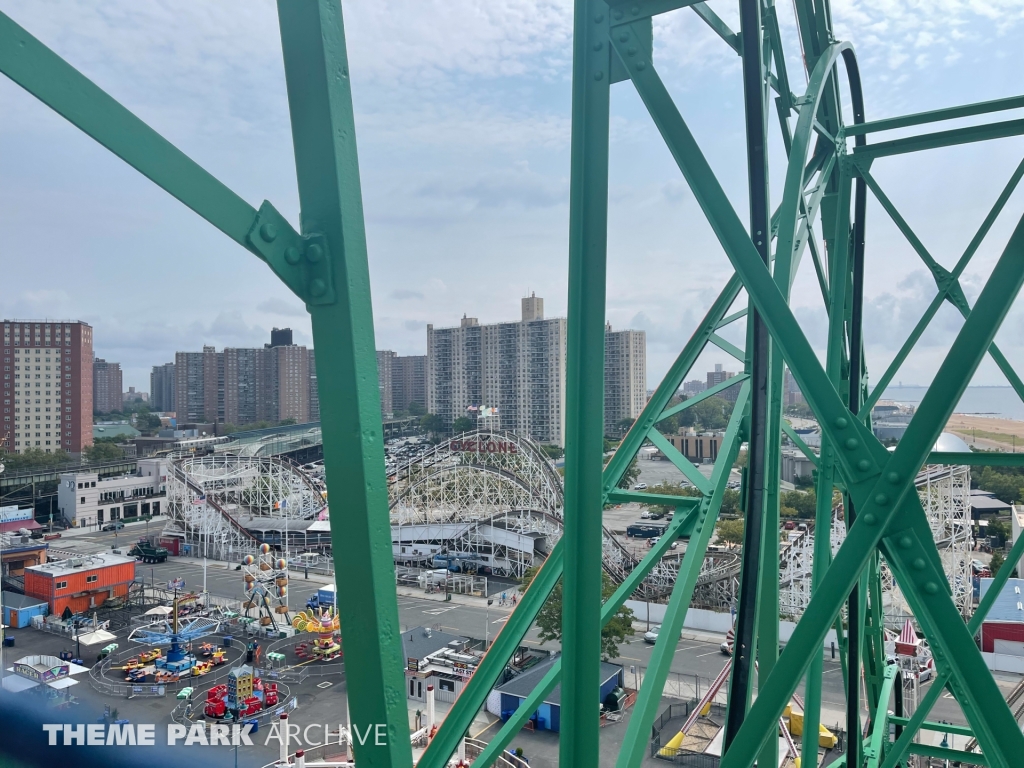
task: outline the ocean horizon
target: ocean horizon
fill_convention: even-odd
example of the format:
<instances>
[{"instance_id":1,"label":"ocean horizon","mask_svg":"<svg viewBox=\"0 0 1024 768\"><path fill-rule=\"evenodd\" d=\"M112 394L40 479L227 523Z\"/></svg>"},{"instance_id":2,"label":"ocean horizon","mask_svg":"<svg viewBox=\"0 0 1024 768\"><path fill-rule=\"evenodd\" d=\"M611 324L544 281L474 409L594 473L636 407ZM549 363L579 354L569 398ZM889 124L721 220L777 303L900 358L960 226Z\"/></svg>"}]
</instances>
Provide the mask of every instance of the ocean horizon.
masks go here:
<instances>
[{"instance_id":1,"label":"ocean horizon","mask_svg":"<svg viewBox=\"0 0 1024 768\"><path fill-rule=\"evenodd\" d=\"M970 386L965 391L953 412L957 413L986 416L1024 421L1024 403L1011 386ZM927 390L927 386L888 386L882 399L915 405L919 404Z\"/></svg>"}]
</instances>

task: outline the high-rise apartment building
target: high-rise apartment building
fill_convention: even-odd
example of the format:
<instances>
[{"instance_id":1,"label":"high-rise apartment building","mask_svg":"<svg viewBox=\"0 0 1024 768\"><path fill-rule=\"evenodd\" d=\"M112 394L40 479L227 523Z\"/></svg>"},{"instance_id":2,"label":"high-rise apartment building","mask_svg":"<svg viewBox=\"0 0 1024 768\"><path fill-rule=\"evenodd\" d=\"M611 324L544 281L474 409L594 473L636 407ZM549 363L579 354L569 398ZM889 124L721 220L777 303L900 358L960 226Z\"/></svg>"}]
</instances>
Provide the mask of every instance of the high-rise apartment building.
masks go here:
<instances>
[{"instance_id":1,"label":"high-rise apartment building","mask_svg":"<svg viewBox=\"0 0 1024 768\"><path fill-rule=\"evenodd\" d=\"M688 397L691 397L704 391L707 387L705 382L698 379L694 379L684 383L682 387L682 394Z\"/></svg>"},{"instance_id":2,"label":"high-rise apartment building","mask_svg":"<svg viewBox=\"0 0 1024 768\"><path fill-rule=\"evenodd\" d=\"M280 329L274 327L271 332L271 339L269 347L289 346L293 346L293 334L292 329L288 328Z\"/></svg>"},{"instance_id":3,"label":"high-rise apartment building","mask_svg":"<svg viewBox=\"0 0 1024 768\"><path fill-rule=\"evenodd\" d=\"M710 388L727 380L736 377L736 373L723 370L723 365L719 364L715 364L715 370L707 372L707 388ZM739 384L727 388L718 394L719 397L735 404L739 393Z\"/></svg>"},{"instance_id":4,"label":"high-rise apartment building","mask_svg":"<svg viewBox=\"0 0 1024 768\"><path fill-rule=\"evenodd\" d=\"M613 331L610 324L606 326L605 362L604 427L605 435L617 435L619 431L618 424L625 419L635 420L640 414L647 400L646 381L646 337L644 331L630 330Z\"/></svg>"},{"instance_id":5,"label":"high-rise apartment building","mask_svg":"<svg viewBox=\"0 0 1024 768\"><path fill-rule=\"evenodd\" d=\"M389 419L393 417L394 411L392 392L393 382L393 363L397 356L392 350L377 350L376 353L381 414L383 419Z\"/></svg>"},{"instance_id":6,"label":"high-rise apartment building","mask_svg":"<svg viewBox=\"0 0 1024 768\"><path fill-rule=\"evenodd\" d=\"M106 361L96 357L93 361L93 408L95 413L101 413L120 412L123 405L123 381L121 368L119 363Z\"/></svg>"},{"instance_id":7,"label":"high-rise apartment building","mask_svg":"<svg viewBox=\"0 0 1024 768\"><path fill-rule=\"evenodd\" d=\"M315 422L320 420L320 414L319 395L314 350L310 349L308 353L309 383L309 421Z\"/></svg>"},{"instance_id":8,"label":"high-rise apartment building","mask_svg":"<svg viewBox=\"0 0 1024 768\"><path fill-rule=\"evenodd\" d=\"M160 412L173 411L175 407L175 363L153 366L150 376L151 405L154 410Z\"/></svg>"},{"instance_id":9,"label":"high-rise apartment building","mask_svg":"<svg viewBox=\"0 0 1024 768\"><path fill-rule=\"evenodd\" d=\"M266 420L277 421L292 419L300 423L310 421L311 378L309 363L309 350L301 346L289 345L269 346L261 348L226 348L220 353L213 347L205 347L202 353L177 352L174 366L175 386L174 397L178 423L215 422L242 425Z\"/></svg>"},{"instance_id":10,"label":"high-rise apartment building","mask_svg":"<svg viewBox=\"0 0 1024 768\"><path fill-rule=\"evenodd\" d=\"M3 325L3 420L0 424L0 443L7 451L20 453L29 448L36 448L48 453L65 452L77 454L92 443L93 381L93 329L86 323L67 321L20 321L4 320Z\"/></svg>"},{"instance_id":11,"label":"high-rise apartment building","mask_svg":"<svg viewBox=\"0 0 1024 768\"><path fill-rule=\"evenodd\" d=\"M428 325L426 408L449 425L458 417L470 415L469 408L476 406L497 408L497 424L502 428L528 435L541 442L562 445L564 440L566 322L564 318L544 319L543 299L532 295L521 300L521 322L480 325L476 318L464 317L458 327L438 328ZM613 426L622 419L639 415L646 401L646 339L643 331L612 331L606 333L606 424Z\"/></svg>"},{"instance_id":12,"label":"high-rise apartment building","mask_svg":"<svg viewBox=\"0 0 1024 768\"><path fill-rule=\"evenodd\" d=\"M392 361L392 404L395 411L408 412L414 403L425 410L427 399L426 389L427 383L427 356L422 354L417 356L395 356Z\"/></svg>"}]
</instances>

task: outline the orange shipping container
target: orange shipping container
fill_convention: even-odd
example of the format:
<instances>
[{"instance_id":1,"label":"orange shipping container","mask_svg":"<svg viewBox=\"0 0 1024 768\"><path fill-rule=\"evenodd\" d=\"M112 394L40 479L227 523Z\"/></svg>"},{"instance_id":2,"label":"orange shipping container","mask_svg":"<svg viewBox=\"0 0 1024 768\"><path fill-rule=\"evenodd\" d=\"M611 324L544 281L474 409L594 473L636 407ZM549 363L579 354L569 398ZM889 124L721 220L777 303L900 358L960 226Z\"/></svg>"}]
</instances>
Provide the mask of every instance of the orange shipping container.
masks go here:
<instances>
[{"instance_id":1,"label":"orange shipping container","mask_svg":"<svg viewBox=\"0 0 1024 768\"><path fill-rule=\"evenodd\" d=\"M61 615L67 607L74 613L83 613L100 606L109 599L126 595L130 585L134 580L136 561L131 558L105 553L101 554L50 562L25 569L25 594L47 601L51 614Z\"/></svg>"}]
</instances>

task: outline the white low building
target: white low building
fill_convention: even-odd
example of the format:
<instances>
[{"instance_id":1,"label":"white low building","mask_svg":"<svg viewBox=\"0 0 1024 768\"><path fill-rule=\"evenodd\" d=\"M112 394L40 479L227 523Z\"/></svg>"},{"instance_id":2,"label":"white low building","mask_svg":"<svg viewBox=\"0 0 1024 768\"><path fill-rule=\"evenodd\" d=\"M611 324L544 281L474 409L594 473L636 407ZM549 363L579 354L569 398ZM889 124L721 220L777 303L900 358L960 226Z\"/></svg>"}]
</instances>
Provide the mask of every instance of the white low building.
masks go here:
<instances>
[{"instance_id":1,"label":"white low building","mask_svg":"<svg viewBox=\"0 0 1024 768\"><path fill-rule=\"evenodd\" d=\"M159 458L139 459L135 474L106 478L101 478L94 472L62 473L58 493L58 504L61 514L75 527L100 527L105 524L119 519L158 515L166 511L167 460Z\"/></svg>"}]
</instances>

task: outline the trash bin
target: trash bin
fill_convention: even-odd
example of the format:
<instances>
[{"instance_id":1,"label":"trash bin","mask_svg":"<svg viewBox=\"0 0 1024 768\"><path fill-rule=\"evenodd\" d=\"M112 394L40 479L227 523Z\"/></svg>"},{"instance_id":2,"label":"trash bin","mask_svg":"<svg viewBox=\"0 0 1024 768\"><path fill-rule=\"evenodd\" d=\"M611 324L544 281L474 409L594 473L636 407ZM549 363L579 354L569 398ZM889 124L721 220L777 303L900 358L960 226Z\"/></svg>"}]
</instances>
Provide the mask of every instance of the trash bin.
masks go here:
<instances>
[{"instance_id":1,"label":"trash bin","mask_svg":"<svg viewBox=\"0 0 1024 768\"><path fill-rule=\"evenodd\" d=\"M4 647L15 647L15 636L8 636L4 638Z\"/></svg>"},{"instance_id":2,"label":"trash bin","mask_svg":"<svg viewBox=\"0 0 1024 768\"><path fill-rule=\"evenodd\" d=\"M222 646L225 648L229 648L232 646L233 638L232 636L224 636L222 642Z\"/></svg>"},{"instance_id":3,"label":"trash bin","mask_svg":"<svg viewBox=\"0 0 1024 768\"><path fill-rule=\"evenodd\" d=\"M252 726L250 733L254 734L258 731L259 727L259 721L256 719L250 719L252 720L247 720L242 723L247 724Z\"/></svg>"}]
</instances>

